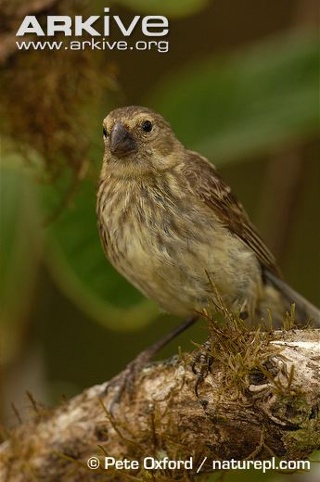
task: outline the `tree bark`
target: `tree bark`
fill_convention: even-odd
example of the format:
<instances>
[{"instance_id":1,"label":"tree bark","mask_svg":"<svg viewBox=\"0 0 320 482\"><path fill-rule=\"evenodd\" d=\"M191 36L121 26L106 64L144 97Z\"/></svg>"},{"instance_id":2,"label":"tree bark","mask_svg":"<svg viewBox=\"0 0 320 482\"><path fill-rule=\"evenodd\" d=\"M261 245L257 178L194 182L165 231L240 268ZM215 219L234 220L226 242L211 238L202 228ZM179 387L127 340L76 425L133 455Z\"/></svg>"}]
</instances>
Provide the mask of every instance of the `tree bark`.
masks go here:
<instances>
[{"instance_id":1,"label":"tree bark","mask_svg":"<svg viewBox=\"0 0 320 482\"><path fill-rule=\"evenodd\" d=\"M319 410L320 406L320 330L279 331L267 334L259 331L242 334L236 330L232 332L211 332L211 345L207 344L192 355L187 354L147 366L136 376L129 392L123 393L119 401L114 400L127 372L122 373L109 382L94 386L51 411L34 402L35 418L18 426L0 448L0 480L8 482L50 481L106 481L149 480L162 481L177 480L192 481L202 463L200 474L212 473L214 460L270 459L275 456L288 460L304 459L320 446ZM105 469L105 456L108 462L125 465L124 459L137 461L135 467L117 468L113 465ZM163 464L156 470L151 469L154 458ZM178 467L178 460L189 463ZM168 469L168 459L173 461Z\"/></svg>"}]
</instances>

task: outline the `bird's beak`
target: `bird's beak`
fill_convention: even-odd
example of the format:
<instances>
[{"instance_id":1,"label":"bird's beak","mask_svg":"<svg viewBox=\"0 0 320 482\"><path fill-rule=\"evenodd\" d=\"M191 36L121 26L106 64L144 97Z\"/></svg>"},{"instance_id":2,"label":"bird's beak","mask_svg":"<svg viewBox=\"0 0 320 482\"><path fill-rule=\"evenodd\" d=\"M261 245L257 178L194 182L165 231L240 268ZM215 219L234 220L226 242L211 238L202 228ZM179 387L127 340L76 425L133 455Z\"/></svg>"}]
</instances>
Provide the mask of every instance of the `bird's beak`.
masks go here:
<instances>
[{"instance_id":1,"label":"bird's beak","mask_svg":"<svg viewBox=\"0 0 320 482\"><path fill-rule=\"evenodd\" d=\"M110 149L111 153L117 156L122 157L130 154L137 151L137 144L134 138L130 132L124 127L122 123L118 122L113 126L110 137Z\"/></svg>"}]
</instances>

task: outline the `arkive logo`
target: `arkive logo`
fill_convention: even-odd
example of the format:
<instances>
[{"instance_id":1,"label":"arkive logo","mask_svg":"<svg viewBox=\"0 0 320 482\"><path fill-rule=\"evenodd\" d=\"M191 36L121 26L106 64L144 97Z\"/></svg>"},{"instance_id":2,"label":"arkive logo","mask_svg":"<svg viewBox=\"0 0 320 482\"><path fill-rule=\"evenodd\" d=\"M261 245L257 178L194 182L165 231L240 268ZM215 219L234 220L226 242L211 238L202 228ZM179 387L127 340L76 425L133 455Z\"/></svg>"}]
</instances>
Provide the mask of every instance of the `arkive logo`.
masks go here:
<instances>
[{"instance_id":1,"label":"arkive logo","mask_svg":"<svg viewBox=\"0 0 320 482\"><path fill-rule=\"evenodd\" d=\"M92 16L84 18L83 16L77 15L73 17L69 16L47 16L47 21L45 30L41 26L36 17L31 15L24 18L16 34L17 38L29 34L34 34L38 36L47 36L51 37L58 33L63 34L67 37L73 36L78 37L88 34L93 37L109 37L118 30L124 37L128 37L136 30L140 28L142 34L147 37L162 37L168 34L169 30L169 22L167 17L158 15L152 16L150 15L142 17L139 15L134 16L129 23L124 21L117 15L109 15L110 7L104 8L105 15L103 15L103 29L100 33L94 26L101 16Z\"/></svg>"}]
</instances>

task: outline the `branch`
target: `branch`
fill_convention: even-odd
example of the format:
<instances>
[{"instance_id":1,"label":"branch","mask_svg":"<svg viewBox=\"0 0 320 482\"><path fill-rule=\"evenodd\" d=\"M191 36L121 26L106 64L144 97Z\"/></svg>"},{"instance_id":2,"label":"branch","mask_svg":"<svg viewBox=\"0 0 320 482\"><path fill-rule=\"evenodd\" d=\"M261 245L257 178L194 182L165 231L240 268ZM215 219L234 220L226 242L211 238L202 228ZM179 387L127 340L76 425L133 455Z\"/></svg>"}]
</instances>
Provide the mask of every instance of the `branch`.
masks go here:
<instances>
[{"instance_id":1,"label":"branch","mask_svg":"<svg viewBox=\"0 0 320 482\"><path fill-rule=\"evenodd\" d=\"M215 345L208 356L208 344L199 351L195 368L199 381L191 368L192 359L190 355L183 355L164 362L154 363L145 368L136 378L130 395L124 394L111 415L108 410L112 403L122 380L122 373L108 383L92 387L50 412L34 402L35 420L19 425L0 449L0 480L10 482L47 481L107 481L150 480L150 469L143 469L144 457L187 461L192 457L192 470L181 467L171 471L158 469L152 473L155 481L173 480L191 480L201 462L207 456L200 473L212 472L212 460L223 459L270 459L273 455L292 460L303 459L320 446L319 408L320 402L319 348L320 330L280 331L267 334L258 331L239 335L236 330L231 333L216 329ZM104 469L103 464L106 456L120 460L127 459L139 461L137 470ZM87 466L87 460L94 455L100 460L100 469L90 470ZM228 343L229 353L220 351L222 342ZM246 349L239 353L239 342ZM196 381L199 399L195 394Z\"/></svg>"}]
</instances>

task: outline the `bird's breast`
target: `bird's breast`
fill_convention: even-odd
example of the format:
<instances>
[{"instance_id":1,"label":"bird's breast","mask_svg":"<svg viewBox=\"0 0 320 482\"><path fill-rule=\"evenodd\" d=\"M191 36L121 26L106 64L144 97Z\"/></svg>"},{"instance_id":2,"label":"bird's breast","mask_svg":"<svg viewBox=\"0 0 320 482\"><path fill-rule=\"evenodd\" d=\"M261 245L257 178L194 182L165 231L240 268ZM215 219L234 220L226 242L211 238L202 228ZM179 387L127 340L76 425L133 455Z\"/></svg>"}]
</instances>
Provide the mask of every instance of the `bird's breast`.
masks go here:
<instances>
[{"instance_id":1,"label":"bird's breast","mask_svg":"<svg viewBox=\"0 0 320 482\"><path fill-rule=\"evenodd\" d=\"M145 269L150 269L156 265L164 258L169 259L173 254L173 244L177 248L177 242L180 246L182 238L186 239L187 229L183 214L183 210L181 198L173 198L153 186L137 185L128 182L126 189L118 189L111 185L104 189L98 202L99 216L101 220L100 231L103 237L103 243L108 255L115 264L119 258L125 258L127 263L138 265L142 264Z\"/></svg>"},{"instance_id":2,"label":"bird's breast","mask_svg":"<svg viewBox=\"0 0 320 482\"><path fill-rule=\"evenodd\" d=\"M212 280L230 300L229 305L235 300L242 302L252 275L256 278L259 274L258 264L252 253L246 249L241 241L228 233L215 216L200 202L193 203L189 198L184 198L183 194L167 192L165 188L158 189L153 186L137 185L129 182L125 189L110 185L98 197L98 206L100 222L100 232L104 249L111 262L119 272L148 297L154 299L167 311L178 314L187 314L203 305L213 292L208 275L212 276Z\"/></svg>"}]
</instances>

